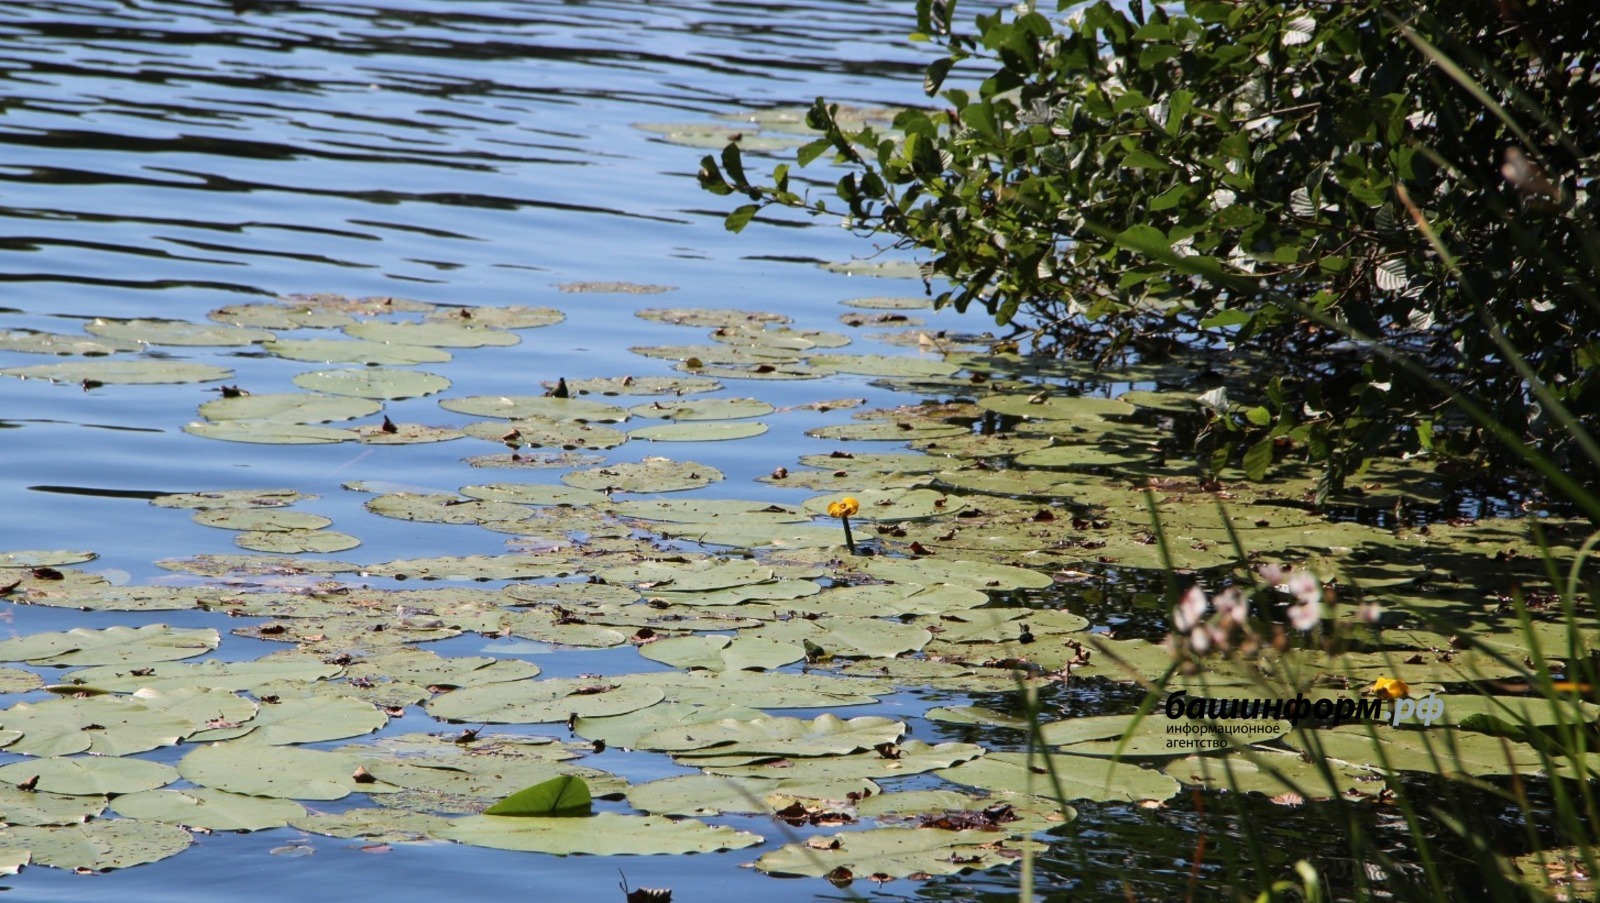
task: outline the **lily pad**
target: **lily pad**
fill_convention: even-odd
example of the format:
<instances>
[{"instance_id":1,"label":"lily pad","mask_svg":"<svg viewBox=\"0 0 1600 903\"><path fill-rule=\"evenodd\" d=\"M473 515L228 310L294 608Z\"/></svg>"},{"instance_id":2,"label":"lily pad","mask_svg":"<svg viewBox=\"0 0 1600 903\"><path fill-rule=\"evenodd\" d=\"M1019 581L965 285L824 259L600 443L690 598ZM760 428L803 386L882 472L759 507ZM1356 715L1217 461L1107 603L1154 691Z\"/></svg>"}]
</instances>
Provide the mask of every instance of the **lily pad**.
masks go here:
<instances>
[{"instance_id":1,"label":"lily pad","mask_svg":"<svg viewBox=\"0 0 1600 903\"><path fill-rule=\"evenodd\" d=\"M180 779L179 771L167 764L132 758L96 756L48 757L15 762L0 768L0 782L14 785L36 779L37 790L77 796L99 796L131 793L159 788Z\"/></svg>"},{"instance_id":2,"label":"lily pad","mask_svg":"<svg viewBox=\"0 0 1600 903\"><path fill-rule=\"evenodd\" d=\"M676 820L655 816L635 816L604 812L584 818L547 817L537 818L485 815L472 816L455 820L436 836L462 843L491 848L555 854L624 855L678 854L743 848L762 842L759 836L720 826L709 826L691 819Z\"/></svg>"},{"instance_id":3,"label":"lily pad","mask_svg":"<svg viewBox=\"0 0 1600 903\"><path fill-rule=\"evenodd\" d=\"M332 524L332 519L320 515L277 508L216 508L212 509L198 509L192 519L199 524L230 530L270 532L317 530Z\"/></svg>"},{"instance_id":4,"label":"lily pad","mask_svg":"<svg viewBox=\"0 0 1600 903\"><path fill-rule=\"evenodd\" d=\"M469 424L461 429L464 434L483 440L497 442L513 448L556 448L564 450L593 449L598 450L616 447L627 441L628 435L621 430L596 424L542 417L517 419L510 422L492 421Z\"/></svg>"},{"instance_id":5,"label":"lily pad","mask_svg":"<svg viewBox=\"0 0 1600 903\"><path fill-rule=\"evenodd\" d=\"M724 387L716 380L699 377L683 376L645 377L624 376L620 377L591 378L571 380L568 384L571 392L581 395L594 394L605 396L681 396L716 391Z\"/></svg>"},{"instance_id":6,"label":"lily pad","mask_svg":"<svg viewBox=\"0 0 1600 903\"><path fill-rule=\"evenodd\" d=\"M25 661L39 666L65 665L70 666L160 662L188 658L216 649L221 638L215 629L182 629L154 623L141 628L115 627L99 630L80 628L61 633L39 633L0 642L0 661Z\"/></svg>"},{"instance_id":7,"label":"lily pad","mask_svg":"<svg viewBox=\"0 0 1600 903\"><path fill-rule=\"evenodd\" d=\"M142 347L140 343L98 339L82 335L63 334L31 330L0 330L0 351L79 356L103 356L116 353L140 351Z\"/></svg>"},{"instance_id":8,"label":"lily pad","mask_svg":"<svg viewBox=\"0 0 1600 903\"><path fill-rule=\"evenodd\" d=\"M758 638L717 636L687 636L666 638L640 648L640 654L646 658L686 669L703 669L715 671L768 670L798 661L806 656L801 646Z\"/></svg>"},{"instance_id":9,"label":"lily pad","mask_svg":"<svg viewBox=\"0 0 1600 903\"><path fill-rule=\"evenodd\" d=\"M290 445L339 443L356 439L356 434L348 430L318 426L260 420L193 422L184 427L184 432L211 439L258 444L279 444Z\"/></svg>"},{"instance_id":10,"label":"lily pad","mask_svg":"<svg viewBox=\"0 0 1600 903\"><path fill-rule=\"evenodd\" d=\"M588 423L624 422L629 416L626 409L599 401L547 396L508 396L475 396L442 399L439 403L445 409L469 415L514 420L544 419Z\"/></svg>"},{"instance_id":11,"label":"lily pad","mask_svg":"<svg viewBox=\"0 0 1600 903\"><path fill-rule=\"evenodd\" d=\"M418 323L369 321L344 326L344 332L356 339L391 345L420 346L435 348L475 348L489 346L511 346L521 341L513 332L452 321L443 322L431 321Z\"/></svg>"},{"instance_id":12,"label":"lily pad","mask_svg":"<svg viewBox=\"0 0 1600 903\"><path fill-rule=\"evenodd\" d=\"M1137 413L1137 407L1124 400L1089 396L1051 395L1045 391L1032 394L991 395L978 400L979 406L994 412L1016 417L1049 420L1101 419L1108 416L1125 417Z\"/></svg>"},{"instance_id":13,"label":"lily pad","mask_svg":"<svg viewBox=\"0 0 1600 903\"><path fill-rule=\"evenodd\" d=\"M901 356L829 354L810 355L809 361L812 366L824 372L885 377L940 377L954 375L960 368L943 360Z\"/></svg>"},{"instance_id":14,"label":"lily pad","mask_svg":"<svg viewBox=\"0 0 1600 903\"><path fill-rule=\"evenodd\" d=\"M447 389L451 384L448 378L420 371L370 367L359 369L341 369L316 371L299 374L292 379L296 385L313 392L370 399L394 400L427 396Z\"/></svg>"},{"instance_id":15,"label":"lily pad","mask_svg":"<svg viewBox=\"0 0 1600 903\"><path fill-rule=\"evenodd\" d=\"M209 421L269 421L275 423L304 424L356 419L374 414L382 409L382 405L369 399L294 393L277 394L244 395L220 398L200 405L199 413Z\"/></svg>"},{"instance_id":16,"label":"lily pad","mask_svg":"<svg viewBox=\"0 0 1600 903\"><path fill-rule=\"evenodd\" d=\"M1066 800L1085 799L1100 801L1125 800L1164 800L1176 794L1179 788L1178 782L1163 773L1133 764L1098 758L1051 754L1050 761L1060 786L1059 798ZM993 790L1058 796L1050 775L1031 769L1029 757L1022 753L995 753L961 765L938 772L939 776L959 784ZM1040 755L1031 759L1036 768L1046 768Z\"/></svg>"},{"instance_id":17,"label":"lily pad","mask_svg":"<svg viewBox=\"0 0 1600 903\"><path fill-rule=\"evenodd\" d=\"M1378 795L1389 787L1381 772L1358 765L1334 760L1307 761L1299 754L1260 749L1223 755L1196 755L1171 762L1164 767L1167 774L1189 785L1198 785L1214 790L1245 793L1252 792L1274 797L1286 794L1295 794L1306 800L1345 798L1352 794Z\"/></svg>"},{"instance_id":18,"label":"lily pad","mask_svg":"<svg viewBox=\"0 0 1600 903\"><path fill-rule=\"evenodd\" d=\"M353 322L353 318L345 313L308 306L283 303L246 303L226 306L208 312L208 318L216 322L234 326L284 330L327 328L338 328Z\"/></svg>"},{"instance_id":19,"label":"lily pad","mask_svg":"<svg viewBox=\"0 0 1600 903\"><path fill-rule=\"evenodd\" d=\"M572 472L562 476L562 482L577 488L608 492L631 492L640 493L680 491L699 488L724 479L722 472L710 466L693 462L674 461L666 458L652 457L637 463L614 464L588 470Z\"/></svg>"},{"instance_id":20,"label":"lily pad","mask_svg":"<svg viewBox=\"0 0 1600 903\"><path fill-rule=\"evenodd\" d=\"M309 800L338 800L354 792L379 793L394 792L396 788L384 783L363 783L357 780L357 769L365 765L366 757L353 754L299 748L235 743L217 743L196 748L182 759L177 768L183 777L204 787L251 796Z\"/></svg>"},{"instance_id":21,"label":"lily pad","mask_svg":"<svg viewBox=\"0 0 1600 903\"><path fill-rule=\"evenodd\" d=\"M767 424L760 423L710 423L692 422L671 424L635 429L628 434L630 439L657 442L698 442L721 441L751 438L768 432Z\"/></svg>"},{"instance_id":22,"label":"lily pad","mask_svg":"<svg viewBox=\"0 0 1600 903\"><path fill-rule=\"evenodd\" d=\"M731 420L761 416L774 412L775 408L766 402L751 398L735 398L731 399L704 399L642 404L629 409L631 416L676 421L708 421Z\"/></svg>"},{"instance_id":23,"label":"lily pad","mask_svg":"<svg viewBox=\"0 0 1600 903\"><path fill-rule=\"evenodd\" d=\"M853 497L858 499L860 510L857 516L860 520L890 522L931 518L952 515L966 508L967 504L961 498L928 489L861 489ZM816 516L827 516L829 505L839 500L836 494L810 498L803 504L804 510Z\"/></svg>"},{"instance_id":24,"label":"lily pad","mask_svg":"<svg viewBox=\"0 0 1600 903\"><path fill-rule=\"evenodd\" d=\"M156 790L133 793L117 797L114 802L115 811L123 816L211 831L253 831L285 826L292 820L305 814L305 808L289 800L248 796L210 789L201 788L182 790Z\"/></svg>"},{"instance_id":25,"label":"lily pad","mask_svg":"<svg viewBox=\"0 0 1600 903\"><path fill-rule=\"evenodd\" d=\"M42 379L56 382L114 384L172 384L208 382L226 379L233 375L233 371L227 368L165 360L118 360L114 361L81 361L0 369L0 374L25 379Z\"/></svg>"},{"instance_id":26,"label":"lily pad","mask_svg":"<svg viewBox=\"0 0 1600 903\"><path fill-rule=\"evenodd\" d=\"M880 787L865 778L825 782L794 781L781 779L738 779L714 775L691 774L658 780L630 787L627 796L629 805L656 815L704 817L728 813L767 813L786 803L775 806L771 800L799 798L844 801L849 794L865 795L880 793Z\"/></svg>"},{"instance_id":27,"label":"lily pad","mask_svg":"<svg viewBox=\"0 0 1600 903\"><path fill-rule=\"evenodd\" d=\"M167 346L245 346L273 340L277 337L270 331L209 323L190 323L185 321L150 319L116 320L96 319L85 324L84 329L90 334L109 339Z\"/></svg>"},{"instance_id":28,"label":"lily pad","mask_svg":"<svg viewBox=\"0 0 1600 903\"><path fill-rule=\"evenodd\" d=\"M237 534L233 540L239 547L255 551L288 554L314 553L325 554L347 550L359 546L362 542L354 536L336 531L298 529L300 530L250 531Z\"/></svg>"},{"instance_id":29,"label":"lily pad","mask_svg":"<svg viewBox=\"0 0 1600 903\"><path fill-rule=\"evenodd\" d=\"M158 861L180 853L194 841L192 835L182 828L157 822L134 819L95 820L81 825L53 827L33 827L17 826L0 830L0 852L31 852L33 863L57 868L96 871L128 867Z\"/></svg>"},{"instance_id":30,"label":"lily pad","mask_svg":"<svg viewBox=\"0 0 1600 903\"><path fill-rule=\"evenodd\" d=\"M580 777L568 774L559 776L524 789L513 794L484 810L484 815L530 817L588 815L591 811L591 795L588 787Z\"/></svg>"},{"instance_id":31,"label":"lily pad","mask_svg":"<svg viewBox=\"0 0 1600 903\"><path fill-rule=\"evenodd\" d=\"M190 738L194 742L205 742L239 736L242 744L281 745L319 742L354 737L381 729L388 721L387 716L370 703L348 697L312 697L280 699L277 703L261 705L252 719L243 722L236 728L223 728L198 734Z\"/></svg>"},{"instance_id":32,"label":"lily pad","mask_svg":"<svg viewBox=\"0 0 1600 903\"><path fill-rule=\"evenodd\" d=\"M20 550L0 553L0 568L41 568L52 567L56 568L91 561L99 557L97 553L90 551L60 550Z\"/></svg>"},{"instance_id":33,"label":"lily pad","mask_svg":"<svg viewBox=\"0 0 1600 903\"><path fill-rule=\"evenodd\" d=\"M646 308L635 312L638 318L674 325L709 328L772 324L788 324L792 319L780 313L727 309L693 308Z\"/></svg>"},{"instance_id":34,"label":"lily pad","mask_svg":"<svg viewBox=\"0 0 1600 903\"><path fill-rule=\"evenodd\" d=\"M935 828L906 828L890 827L817 838L789 844L756 860L755 868L768 874L819 877L834 875L905 877L962 874L971 870L1013 865L1021 858L1024 847L1042 851L1046 845L1030 841L1010 840L991 832L978 830L948 831Z\"/></svg>"},{"instance_id":35,"label":"lily pad","mask_svg":"<svg viewBox=\"0 0 1600 903\"><path fill-rule=\"evenodd\" d=\"M624 714L653 705L666 697L662 689L633 682L618 684L600 680L558 679L517 681L465 688L436 697L425 706L431 716L445 720L490 723L540 723L565 721L574 714L580 717L598 717Z\"/></svg>"},{"instance_id":36,"label":"lily pad","mask_svg":"<svg viewBox=\"0 0 1600 903\"><path fill-rule=\"evenodd\" d=\"M468 324L483 328L508 329L523 329L545 327L565 321L565 314L558 309L547 307L533 307L518 305L452 308L443 308L426 315L428 321Z\"/></svg>"},{"instance_id":37,"label":"lily pad","mask_svg":"<svg viewBox=\"0 0 1600 903\"><path fill-rule=\"evenodd\" d=\"M781 778L812 781L837 780L856 778L881 779L925 773L984 757L986 750L974 743L943 743L930 745L917 740L909 740L897 745L851 754L791 759L774 756L755 757L741 754L726 757L728 762L720 762L715 756L700 756L682 760L686 764L697 765L710 773L738 777Z\"/></svg>"},{"instance_id":38,"label":"lily pad","mask_svg":"<svg viewBox=\"0 0 1600 903\"><path fill-rule=\"evenodd\" d=\"M765 716L761 711L732 704L709 704L705 705L665 702L654 706L621 715L600 717L580 717L574 724L574 732L582 737L606 742L609 746L621 748L635 748L640 737L651 732L673 726L711 723L725 719L752 720Z\"/></svg>"},{"instance_id":39,"label":"lily pad","mask_svg":"<svg viewBox=\"0 0 1600 903\"><path fill-rule=\"evenodd\" d=\"M683 762L694 756L764 755L793 757L838 756L870 749L883 744L893 744L905 733L906 725L895 719L878 716L865 716L843 720L829 713L810 720L784 717L771 717L748 721L727 720L661 729L641 736L636 748L673 753Z\"/></svg>"},{"instance_id":40,"label":"lily pad","mask_svg":"<svg viewBox=\"0 0 1600 903\"><path fill-rule=\"evenodd\" d=\"M107 806L105 796L77 796L36 790L23 790L13 786L0 786L0 820L9 825L36 826L81 824L99 816Z\"/></svg>"},{"instance_id":41,"label":"lily pad","mask_svg":"<svg viewBox=\"0 0 1600 903\"><path fill-rule=\"evenodd\" d=\"M157 507L188 509L253 508L283 507L301 501L314 499L318 496L305 494L293 489L269 489L255 490L245 489L182 493L161 495L151 499L150 504Z\"/></svg>"},{"instance_id":42,"label":"lily pad","mask_svg":"<svg viewBox=\"0 0 1600 903\"><path fill-rule=\"evenodd\" d=\"M311 340L281 340L265 343L262 348L278 357L291 360L315 363L357 363L371 365L400 366L449 362L453 354L440 348L409 344L388 344L379 341L315 339Z\"/></svg>"},{"instance_id":43,"label":"lily pad","mask_svg":"<svg viewBox=\"0 0 1600 903\"><path fill-rule=\"evenodd\" d=\"M65 676L63 682L104 691L126 693L145 688L168 692L183 688L208 688L221 691L250 691L278 680L291 680L306 683L333 678L343 672L341 666L316 660L298 659L291 660L268 657L249 661L162 662L134 668L123 665L109 665L73 671Z\"/></svg>"}]
</instances>

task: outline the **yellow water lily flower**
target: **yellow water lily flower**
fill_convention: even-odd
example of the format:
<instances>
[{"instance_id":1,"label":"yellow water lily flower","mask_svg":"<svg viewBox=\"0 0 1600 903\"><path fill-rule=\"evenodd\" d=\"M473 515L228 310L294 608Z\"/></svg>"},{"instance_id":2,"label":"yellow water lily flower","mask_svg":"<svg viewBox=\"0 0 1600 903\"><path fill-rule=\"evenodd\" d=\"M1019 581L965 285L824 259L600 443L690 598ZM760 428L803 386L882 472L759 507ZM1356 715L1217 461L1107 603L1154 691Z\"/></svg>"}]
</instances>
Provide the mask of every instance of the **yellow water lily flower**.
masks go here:
<instances>
[{"instance_id":1,"label":"yellow water lily flower","mask_svg":"<svg viewBox=\"0 0 1600 903\"><path fill-rule=\"evenodd\" d=\"M1407 684L1398 678L1379 677L1368 690L1368 694L1390 699L1402 698L1409 695L1409 688Z\"/></svg>"},{"instance_id":2,"label":"yellow water lily flower","mask_svg":"<svg viewBox=\"0 0 1600 903\"><path fill-rule=\"evenodd\" d=\"M840 501L829 503L828 510L829 516L837 518L845 518L856 515L859 510L859 501L852 497L846 497Z\"/></svg>"}]
</instances>

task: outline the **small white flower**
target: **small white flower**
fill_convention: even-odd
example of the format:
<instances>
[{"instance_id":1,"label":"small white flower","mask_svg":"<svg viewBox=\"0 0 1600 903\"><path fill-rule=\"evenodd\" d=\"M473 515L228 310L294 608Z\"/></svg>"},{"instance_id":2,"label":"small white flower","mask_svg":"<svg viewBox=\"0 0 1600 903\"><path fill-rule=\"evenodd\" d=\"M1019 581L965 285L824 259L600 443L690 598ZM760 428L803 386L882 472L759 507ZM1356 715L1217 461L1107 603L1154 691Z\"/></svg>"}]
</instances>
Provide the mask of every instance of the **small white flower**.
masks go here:
<instances>
[{"instance_id":1,"label":"small white flower","mask_svg":"<svg viewBox=\"0 0 1600 903\"><path fill-rule=\"evenodd\" d=\"M1362 604L1358 611L1358 617L1363 623L1370 624L1376 624L1382 619L1382 607L1376 601L1367 601Z\"/></svg>"},{"instance_id":2,"label":"small white flower","mask_svg":"<svg viewBox=\"0 0 1600 903\"><path fill-rule=\"evenodd\" d=\"M1287 614L1291 624L1299 631L1308 631L1319 625L1322 618L1322 608L1320 600L1308 602L1303 602L1292 605L1287 609Z\"/></svg>"},{"instance_id":3,"label":"small white flower","mask_svg":"<svg viewBox=\"0 0 1600 903\"><path fill-rule=\"evenodd\" d=\"M1248 622L1248 603L1234 588L1230 587L1212 600L1219 614L1224 625L1242 625Z\"/></svg>"},{"instance_id":4,"label":"small white flower","mask_svg":"<svg viewBox=\"0 0 1600 903\"><path fill-rule=\"evenodd\" d=\"M1322 596L1322 590L1319 582L1315 576L1305 571L1297 571L1288 578L1287 585L1287 591L1303 604L1320 603Z\"/></svg>"},{"instance_id":5,"label":"small white flower","mask_svg":"<svg viewBox=\"0 0 1600 903\"><path fill-rule=\"evenodd\" d=\"M1173 627L1179 633L1187 634L1200 622L1209 607L1209 603L1205 594L1198 586L1192 586L1173 611Z\"/></svg>"}]
</instances>

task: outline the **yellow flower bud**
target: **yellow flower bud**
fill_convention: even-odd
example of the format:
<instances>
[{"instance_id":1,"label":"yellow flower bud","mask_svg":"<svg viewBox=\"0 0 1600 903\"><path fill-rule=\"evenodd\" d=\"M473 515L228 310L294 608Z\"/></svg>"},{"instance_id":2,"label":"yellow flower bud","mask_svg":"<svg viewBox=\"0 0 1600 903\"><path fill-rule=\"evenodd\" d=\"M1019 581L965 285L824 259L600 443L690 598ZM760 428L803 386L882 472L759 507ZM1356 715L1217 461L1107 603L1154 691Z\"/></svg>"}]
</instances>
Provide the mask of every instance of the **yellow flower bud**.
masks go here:
<instances>
[{"instance_id":1,"label":"yellow flower bud","mask_svg":"<svg viewBox=\"0 0 1600 903\"><path fill-rule=\"evenodd\" d=\"M1401 680L1396 678L1379 677L1368 690L1369 694L1388 699L1394 699L1409 696L1409 686Z\"/></svg>"}]
</instances>

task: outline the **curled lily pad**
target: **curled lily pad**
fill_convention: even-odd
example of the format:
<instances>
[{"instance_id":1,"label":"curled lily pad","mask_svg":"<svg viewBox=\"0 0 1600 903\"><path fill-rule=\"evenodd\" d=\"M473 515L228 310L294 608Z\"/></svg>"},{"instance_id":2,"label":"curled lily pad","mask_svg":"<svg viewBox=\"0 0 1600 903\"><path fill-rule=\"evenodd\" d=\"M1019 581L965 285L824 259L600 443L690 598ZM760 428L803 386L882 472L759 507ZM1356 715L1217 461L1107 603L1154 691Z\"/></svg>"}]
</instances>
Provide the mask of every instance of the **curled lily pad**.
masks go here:
<instances>
[{"instance_id":1,"label":"curled lily pad","mask_svg":"<svg viewBox=\"0 0 1600 903\"><path fill-rule=\"evenodd\" d=\"M710 466L693 462L674 461L666 458L652 457L637 463L614 464L589 470L573 472L562 476L562 482L577 488L609 492L633 492L638 493L678 491L699 488L724 479L722 472Z\"/></svg>"},{"instance_id":2,"label":"curled lily pad","mask_svg":"<svg viewBox=\"0 0 1600 903\"><path fill-rule=\"evenodd\" d=\"M446 377L419 371L383 368L325 370L302 373L294 377L294 383L304 389L333 395L375 399L393 400L426 396L447 389L451 383Z\"/></svg>"},{"instance_id":3,"label":"curled lily pad","mask_svg":"<svg viewBox=\"0 0 1600 903\"><path fill-rule=\"evenodd\" d=\"M347 430L294 423L283 423L264 420L246 420L242 421L192 422L184 427L184 432L211 439L258 444L330 444L355 440L356 434Z\"/></svg>"},{"instance_id":4,"label":"curled lily pad","mask_svg":"<svg viewBox=\"0 0 1600 903\"><path fill-rule=\"evenodd\" d=\"M85 332L105 338L165 346L244 346L273 340L277 336L265 330L222 325L215 323L190 323L185 321L148 319L118 320L95 319L84 325Z\"/></svg>"},{"instance_id":5,"label":"curled lily pad","mask_svg":"<svg viewBox=\"0 0 1600 903\"><path fill-rule=\"evenodd\" d=\"M475 348L487 346L509 346L519 343L521 339L512 332L454 321L431 321L419 323L369 321L344 326L344 332L356 339L391 345L422 346L436 348Z\"/></svg>"},{"instance_id":6,"label":"curled lily pad","mask_svg":"<svg viewBox=\"0 0 1600 903\"><path fill-rule=\"evenodd\" d=\"M115 361L81 361L0 369L0 374L25 379L43 379L57 382L115 384L170 384L207 382L228 379L234 372L227 368L165 360L119 360Z\"/></svg>"},{"instance_id":7,"label":"curled lily pad","mask_svg":"<svg viewBox=\"0 0 1600 903\"><path fill-rule=\"evenodd\" d=\"M194 841L192 835L183 828L158 822L135 819L94 820L80 825L40 827L15 826L0 832L0 851L29 851L34 863L58 868L97 871L134 866L161 860L180 853Z\"/></svg>"},{"instance_id":8,"label":"curled lily pad","mask_svg":"<svg viewBox=\"0 0 1600 903\"><path fill-rule=\"evenodd\" d=\"M388 344L379 341L315 339L311 340L281 340L265 343L264 349L280 358L315 363L358 363L372 365L400 366L430 363L443 363L452 360L451 353L440 348L411 344Z\"/></svg>"},{"instance_id":9,"label":"curled lily pad","mask_svg":"<svg viewBox=\"0 0 1600 903\"><path fill-rule=\"evenodd\" d=\"M114 802L114 809L123 816L212 831L253 831L285 826L293 819L306 814L303 807L289 800L242 795L204 788L182 790L150 790L118 796Z\"/></svg>"},{"instance_id":10,"label":"curled lily pad","mask_svg":"<svg viewBox=\"0 0 1600 903\"><path fill-rule=\"evenodd\" d=\"M692 819L675 820L654 816L635 816L604 812L584 818L550 817L546 818L480 815L455 820L437 835L441 838L478 846L554 854L625 855L678 854L742 848L762 842L759 836L720 826L709 826Z\"/></svg>"}]
</instances>

